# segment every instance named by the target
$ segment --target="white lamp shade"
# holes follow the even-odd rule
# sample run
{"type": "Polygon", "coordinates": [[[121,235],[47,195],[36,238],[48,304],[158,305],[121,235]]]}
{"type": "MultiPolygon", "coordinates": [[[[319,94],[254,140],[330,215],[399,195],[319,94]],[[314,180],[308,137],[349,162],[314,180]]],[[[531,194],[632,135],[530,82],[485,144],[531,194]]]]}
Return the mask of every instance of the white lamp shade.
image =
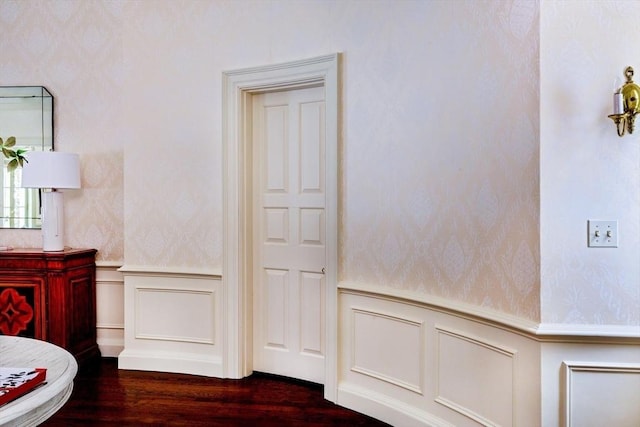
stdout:
{"type": "Polygon", "coordinates": [[[22,173],[22,187],[29,188],[73,189],[80,189],[80,177],[79,158],[78,154],[52,151],[33,151],[25,154],[27,162],[24,163],[22,173]]]}

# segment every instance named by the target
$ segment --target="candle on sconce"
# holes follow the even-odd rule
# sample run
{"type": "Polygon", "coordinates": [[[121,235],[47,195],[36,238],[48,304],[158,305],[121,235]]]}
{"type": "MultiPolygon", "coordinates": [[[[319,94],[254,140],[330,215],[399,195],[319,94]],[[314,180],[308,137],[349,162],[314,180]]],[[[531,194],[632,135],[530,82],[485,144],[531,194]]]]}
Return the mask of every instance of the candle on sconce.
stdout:
{"type": "Polygon", "coordinates": [[[613,84],[614,97],[613,98],[613,114],[623,114],[624,112],[623,101],[623,97],[621,93],[622,80],[619,77],[615,77],[613,84]]]}
{"type": "Polygon", "coordinates": [[[623,102],[623,97],[621,93],[620,92],[616,92],[613,97],[614,103],[614,114],[622,114],[624,113],[623,102]]]}

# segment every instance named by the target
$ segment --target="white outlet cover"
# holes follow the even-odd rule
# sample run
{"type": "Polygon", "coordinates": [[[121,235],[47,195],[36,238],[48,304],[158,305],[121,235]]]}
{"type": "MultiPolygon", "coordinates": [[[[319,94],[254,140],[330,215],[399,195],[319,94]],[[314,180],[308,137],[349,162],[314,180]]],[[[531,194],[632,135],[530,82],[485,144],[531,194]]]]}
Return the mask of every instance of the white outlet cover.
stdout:
{"type": "Polygon", "coordinates": [[[617,221],[611,221],[589,220],[588,223],[588,247],[618,247],[618,226],[617,221]]]}

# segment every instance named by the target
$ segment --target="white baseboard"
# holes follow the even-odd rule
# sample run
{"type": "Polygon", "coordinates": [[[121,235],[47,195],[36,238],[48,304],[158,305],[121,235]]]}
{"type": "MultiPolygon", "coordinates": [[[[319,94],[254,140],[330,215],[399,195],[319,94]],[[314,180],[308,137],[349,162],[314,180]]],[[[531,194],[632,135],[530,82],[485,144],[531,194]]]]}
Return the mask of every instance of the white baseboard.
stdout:
{"type": "Polygon", "coordinates": [[[395,426],[412,427],[454,427],[454,425],[427,412],[401,401],[362,387],[346,384],[340,384],[338,390],[338,399],[337,403],[341,406],[348,408],[367,415],[395,426]]]}
{"type": "Polygon", "coordinates": [[[210,377],[222,377],[223,371],[222,360],[218,357],[204,357],[201,355],[167,352],[158,354],[157,352],[149,351],[137,351],[123,350],[118,357],[118,368],[126,370],[137,370],[163,372],[180,373],[205,376],[210,377]]]}
{"type": "Polygon", "coordinates": [[[124,348],[124,339],[114,339],[102,338],[102,340],[99,336],[97,341],[102,357],[109,358],[118,357],[124,348]]]}

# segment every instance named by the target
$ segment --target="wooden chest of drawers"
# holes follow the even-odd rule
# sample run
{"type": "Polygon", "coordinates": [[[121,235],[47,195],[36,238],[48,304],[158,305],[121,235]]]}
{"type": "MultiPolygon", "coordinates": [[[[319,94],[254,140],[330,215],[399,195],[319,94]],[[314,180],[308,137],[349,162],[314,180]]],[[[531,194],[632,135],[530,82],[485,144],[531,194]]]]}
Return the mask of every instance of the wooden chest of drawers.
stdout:
{"type": "Polygon", "coordinates": [[[80,364],[101,356],[96,341],[96,282],[95,249],[70,249],[58,252],[47,252],[37,249],[16,249],[8,251],[0,251],[0,334],[30,337],[48,341],[64,348],[74,355],[80,364]]]}

